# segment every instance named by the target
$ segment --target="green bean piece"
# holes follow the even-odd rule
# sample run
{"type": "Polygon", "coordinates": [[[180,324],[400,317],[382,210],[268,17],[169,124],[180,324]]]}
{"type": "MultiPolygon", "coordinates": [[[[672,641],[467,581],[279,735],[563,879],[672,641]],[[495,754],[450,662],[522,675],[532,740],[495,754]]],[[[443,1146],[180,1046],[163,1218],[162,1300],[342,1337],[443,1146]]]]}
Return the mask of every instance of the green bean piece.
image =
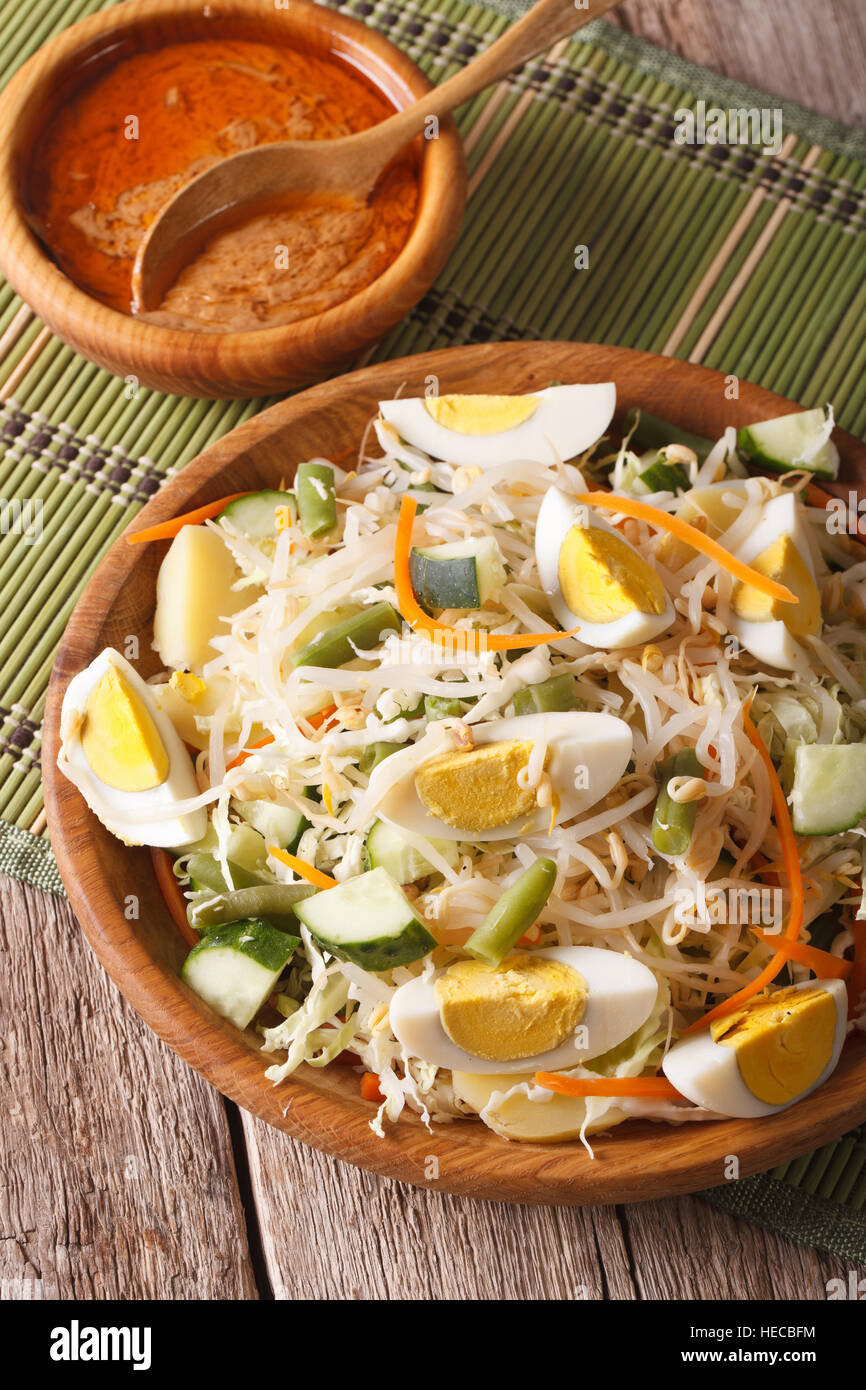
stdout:
{"type": "Polygon", "coordinates": [[[316,891],[312,884],[263,883],[227,892],[223,891],[211,899],[190,903],[187,914],[191,925],[199,931],[253,917],[264,917],[275,929],[295,933],[298,929],[298,922],[294,912],[294,904],[316,891]]]}
{"type": "Polygon", "coordinates": [[[459,699],[427,694],[424,698],[424,712],[428,721],[436,721],[452,717],[460,717],[467,711],[467,703],[459,699]]]}
{"type": "Polygon", "coordinates": [[[730,872],[736,862],[733,856],[723,849],[719,855],[716,864],[706,877],[708,881],[730,877],[730,872]]]}
{"type": "Polygon", "coordinates": [[[670,756],[662,766],[660,787],[653,816],[651,837],[654,847],[662,854],[676,856],[684,854],[689,848],[697,812],[697,802],[681,803],[673,801],[668,792],[668,784],[671,779],[679,776],[700,777],[705,773],[693,748],[686,748],[670,756]]]}
{"type": "MultiPolygon", "coordinates": [[[[225,893],[229,887],[224,877],[219,862],[214,855],[207,853],[198,853],[191,856],[188,862],[188,872],[192,887],[196,889],[208,889],[215,893],[225,893]]],[[[243,889],[262,884],[263,880],[261,876],[228,860],[234,888],[243,889]]]]}
{"type": "Polygon", "coordinates": [[[305,534],[313,539],[319,539],[336,527],[337,517],[334,470],[329,465],[309,462],[299,464],[296,471],[295,488],[300,525],[305,534]]]}
{"type": "Polygon", "coordinates": [[[464,949],[475,958],[493,967],[497,967],[536,920],[546,904],[553,889],[557,874],[556,864],[550,858],[538,858],[501,897],[466,943],[464,949]]]}
{"type": "Polygon", "coordinates": [[[703,462],[713,446],[713,441],[686,431],[642,409],[638,410],[634,407],[626,414],[623,435],[628,435],[637,420],[637,425],[631,436],[631,447],[644,451],[655,450],[663,451],[667,445],[679,444],[692,449],[697,456],[699,461],[703,462]]]}
{"type": "Polygon", "coordinates": [[[339,667],[357,657],[357,649],[368,650],[381,644],[384,632],[401,630],[401,618],[389,603],[380,601],[320,632],[306,644],[289,654],[289,659],[294,667],[306,666],[339,667]]]}
{"type": "Polygon", "coordinates": [[[378,741],[365,746],[359,761],[359,770],[365,774],[369,774],[383,761],[393,753],[394,753],[409,745],[397,742],[378,741]]]}
{"type": "Polygon", "coordinates": [[[387,724],[402,718],[409,720],[421,718],[425,713],[425,702],[424,697],[421,697],[413,708],[400,708],[397,713],[382,721],[387,724]]]}
{"type": "Polygon", "coordinates": [[[544,681],[521,689],[514,695],[513,702],[515,715],[523,715],[541,712],[554,712],[576,710],[584,707],[576,694],[576,682],[573,676],[567,673],[551,677],[544,681]]]}

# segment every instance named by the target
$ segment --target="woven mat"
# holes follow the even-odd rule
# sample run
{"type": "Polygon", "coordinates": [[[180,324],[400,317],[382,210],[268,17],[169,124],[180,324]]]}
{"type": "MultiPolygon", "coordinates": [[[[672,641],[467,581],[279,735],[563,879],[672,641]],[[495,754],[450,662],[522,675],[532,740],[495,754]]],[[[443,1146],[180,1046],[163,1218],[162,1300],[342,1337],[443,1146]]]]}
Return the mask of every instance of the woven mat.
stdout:
{"type": "MultiPolygon", "coordinates": [[[[615,343],[676,355],[742,376],[811,405],[832,399],[841,425],[866,436],[866,135],[692,65],[598,22],[467,106],[459,119],[469,158],[471,198],[461,241],[434,289],[366,360],[473,342],[559,338],[615,343]],[[757,147],[675,144],[675,113],[701,99],[720,107],[781,108],[784,137],[776,155],[757,147]],[[577,245],[589,247],[589,270],[574,269],[577,245]]],[[[63,892],[45,832],[39,763],[45,693],[55,647],[83,585],[101,556],[159,485],[214,440],[271,402],[185,401],[146,391],[131,399],[126,385],[67,350],[4,285],[0,290],[0,499],[6,501],[0,548],[0,870],[48,891],[63,892]],[[39,540],[26,532],[26,504],[38,503],[39,540]]],[[[840,1141],[766,1174],[702,1194],[714,1204],[802,1241],[866,1263],[866,1125],[840,1141]]],[[[499,0],[498,10],[445,0],[346,0],[339,6],[383,30],[439,82],[471,59],[525,6],[525,0],[499,0]]],[[[0,4],[0,81],[58,29],[102,7],[93,0],[7,0],[0,4]]]]}

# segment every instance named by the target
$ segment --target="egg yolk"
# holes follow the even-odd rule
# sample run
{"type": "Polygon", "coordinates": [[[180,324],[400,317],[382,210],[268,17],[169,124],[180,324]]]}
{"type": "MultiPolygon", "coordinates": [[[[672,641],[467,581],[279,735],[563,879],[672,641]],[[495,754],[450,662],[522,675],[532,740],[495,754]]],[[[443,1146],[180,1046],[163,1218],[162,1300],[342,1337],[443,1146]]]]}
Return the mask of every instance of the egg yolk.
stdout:
{"type": "Polygon", "coordinates": [[[763,593],[750,585],[737,584],[732,599],[732,607],[739,617],[749,621],[782,621],[794,636],[816,635],[821,629],[821,605],[819,592],[805,562],[789,534],[783,534],[750,562],[752,569],[787,586],[800,599],[797,604],[783,602],[763,593]]]}
{"type": "Polygon", "coordinates": [[[539,398],[532,396],[458,395],[431,396],[424,401],[426,410],[437,423],[446,428],[464,435],[488,435],[507,431],[521,425],[533,415],[539,404],[539,398]]]}
{"type": "Polygon", "coordinates": [[[665,613],[666,599],[664,587],[650,565],[621,538],[591,526],[574,526],[567,533],[560,552],[558,574],[561,591],[569,608],[577,617],[596,624],[604,624],[635,612],[657,615],[665,613]]]}
{"type": "Polygon", "coordinates": [[[170,687],[175,690],[186,700],[190,703],[194,703],[202,697],[207,689],[206,682],[192,672],[173,671],[169,681],[170,687]]]}
{"type": "Polygon", "coordinates": [[[117,790],[137,792],[159,787],[169,773],[169,758],[153,719],[142,698],[115,666],[109,666],[92,688],[85,704],[81,740],[82,749],[93,772],[105,784],[117,790]]]}
{"type": "Polygon", "coordinates": [[[518,816],[528,813],[536,808],[536,788],[519,786],[518,775],[528,764],[533,746],[531,742],[512,740],[464,751],[448,752],[433,757],[419,769],[414,778],[417,794],[427,810],[450,826],[470,832],[481,831],[508,824],[518,816]]]}
{"type": "Polygon", "coordinates": [[[509,1061],[534,1056],[558,1047],[574,1032],[584,1015],[588,992],[586,981],[578,971],[560,961],[536,958],[528,954],[514,954],[494,969],[477,960],[456,962],[438,978],[434,986],[442,1024],[449,1038],[467,1053],[491,1061],[509,1061]]]}
{"type": "Polygon", "coordinates": [[[782,1105],[794,1100],[816,1083],[832,1057],[837,1023],[836,1003],[827,990],[784,988],[769,995],[756,998],[737,1011],[711,1025],[711,1035],[716,1043],[734,1048],[740,1076],[752,1095],[767,1104],[782,1105]]]}

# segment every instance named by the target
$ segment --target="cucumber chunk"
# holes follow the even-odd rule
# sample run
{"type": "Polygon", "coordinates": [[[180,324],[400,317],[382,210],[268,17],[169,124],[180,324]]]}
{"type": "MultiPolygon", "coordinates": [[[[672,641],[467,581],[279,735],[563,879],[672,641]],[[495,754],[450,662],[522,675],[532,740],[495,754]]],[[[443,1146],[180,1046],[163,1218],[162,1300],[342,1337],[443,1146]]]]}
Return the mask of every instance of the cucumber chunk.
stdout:
{"type": "Polygon", "coordinates": [[[738,434],[738,449],[749,462],[777,472],[805,469],[820,476],[836,478],[839,468],[839,453],[833,441],[827,437],[827,418],[822,408],[792,413],[742,428],[738,434]]]}
{"type": "Polygon", "coordinates": [[[477,609],[482,607],[490,595],[502,586],[506,578],[504,564],[496,541],[491,536],[422,549],[414,548],[410,555],[410,576],[414,592],[422,605],[440,610],[449,609],[477,609]]]}
{"type": "Polygon", "coordinates": [[[420,959],[434,949],[436,941],[417,917],[399,885],[383,867],[377,867],[335,887],[318,892],[295,906],[296,915],[322,947],[339,958],[350,961],[369,971],[385,971],[420,959]]]}
{"type": "Polygon", "coordinates": [[[799,744],[794,759],[794,777],[791,799],[793,828],[799,835],[825,835],[838,834],[853,828],[866,819],[866,744],[799,744]]]}
{"type": "Polygon", "coordinates": [[[297,504],[293,493],[274,490],[263,490],[230,502],[216,519],[219,524],[225,519],[245,535],[255,539],[273,538],[287,524],[294,524],[297,519],[297,504]]]}
{"type": "Polygon", "coordinates": [[[273,844],[282,849],[293,851],[305,830],[309,827],[309,822],[303,814],[292,807],[265,800],[252,800],[250,801],[235,801],[234,806],[241,818],[262,835],[268,844],[273,844]]]}
{"type": "MultiPolygon", "coordinates": [[[[412,883],[437,871],[416,848],[407,842],[396,828],[380,820],[375,822],[367,836],[366,853],[368,869],[384,868],[398,884],[412,883]]],[[[460,857],[456,842],[432,839],[431,843],[452,868],[456,868],[460,857]]]]}
{"type": "Polygon", "coordinates": [[[278,931],[264,919],[250,919],[212,930],[191,951],[180,973],[185,982],[216,1011],[242,1029],[249,1025],[268,997],[299,944],[299,938],[278,931]]]}
{"type": "Polygon", "coordinates": [[[662,451],[652,463],[641,471],[638,476],[640,481],[651,492],[669,491],[675,494],[688,491],[690,483],[687,471],[681,463],[669,461],[662,451]]]}

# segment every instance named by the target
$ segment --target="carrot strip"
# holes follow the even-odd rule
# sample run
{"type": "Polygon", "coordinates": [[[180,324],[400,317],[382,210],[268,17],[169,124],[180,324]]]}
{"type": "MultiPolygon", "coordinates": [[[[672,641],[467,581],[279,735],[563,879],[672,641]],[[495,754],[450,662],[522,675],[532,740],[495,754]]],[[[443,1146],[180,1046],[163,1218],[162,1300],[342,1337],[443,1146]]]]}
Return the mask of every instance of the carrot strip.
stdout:
{"type": "Polygon", "coordinates": [[[741,581],[778,600],[797,604],[800,600],[787,587],[760,573],[734,556],[717,542],[681,519],[642,501],[613,494],[595,493],[576,494],[576,500],[584,505],[598,507],[649,523],[660,530],[666,531],[706,556],[741,581]]]}
{"type": "Polygon", "coordinates": [[[533,1079],[536,1085],[563,1095],[579,1098],[600,1097],[624,1097],[658,1099],[687,1099],[665,1077],[650,1077],[580,1078],[567,1076],[559,1073],[537,1072],[533,1079]]]}
{"type": "MultiPolygon", "coordinates": [[[[777,829],[782,845],[783,859],[790,886],[790,913],[784,936],[788,943],[797,942],[802,927],[804,911],[804,894],[802,873],[799,856],[786,798],[768,751],[750,718],[748,706],[743,709],[744,731],[758,753],[770,779],[771,795],[777,829]]],[[[780,947],[755,979],[689,1026],[683,1033],[688,1034],[701,1029],[738,1008],[775,980],[788,959],[787,947],[780,947]]]]}
{"type": "Polygon", "coordinates": [[[467,652],[516,650],[552,642],[574,635],[579,631],[579,626],[564,632],[552,630],[546,633],[495,634],[454,628],[429,616],[418,603],[411,583],[409,563],[413,525],[417,507],[416,500],[404,494],[398,521],[394,560],[395,584],[400,612],[413,630],[426,632],[435,639],[437,634],[448,635],[451,644],[467,652]]]}
{"type": "Polygon", "coordinates": [[[174,922],[187,945],[192,947],[198,944],[199,936],[189,924],[186,911],[186,900],[173,870],[173,858],[167,851],[151,846],[150,852],[157,882],[165,903],[174,922]]]}
{"type": "Polygon", "coordinates": [[[769,934],[755,927],[750,927],[751,931],[765,944],[777,947],[777,952],[809,968],[818,978],[830,978],[847,979],[853,972],[853,963],[823,950],[799,941],[791,941],[784,937],[780,938],[769,934]]]}
{"type": "Polygon", "coordinates": [[[321,727],[337,711],[337,706],[332,704],[325,709],[308,717],[306,721],[312,728],[317,729],[321,727]]]}
{"type": "Polygon", "coordinates": [[[859,1011],[860,1002],[866,988],[866,921],[855,921],[852,925],[852,932],[854,939],[854,956],[851,975],[848,983],[849,997],[849,1017],[855,1016],[859,1011]]]}
{"type": "Polygon", "coordinates": [[[129,544],[145,543],[155,540],[174,538],[185,525],[197,525],[220,513],[230,502],[251,494],[248,492],[238,492],[198,508],[165,522],[127,535],[126,539],[129,544]]]}
{"type": "MultiPolygon", "coordinates": [[[[785,868],[784,863],[767,861],[760,853],[756,852],[751,863],[757,867],[750,870],[750,874],[760,880],[773,879],[779,884],[779,875],[784,874],[785,868]]],[[[802,874],[805,898],[814,898],[820,896],[822,891],[817,879],[814,875],[802,874]]]]}
{"type": "Polygon", "coordinates": [[[742,714],[745,733],[756,750],[766,770],[770,782],[771,796],[777,829],[781,843],[783,864],[790,886],[791,907],[785,935],[789,941],[797,941],[802,927],[804,906],[803,878],[796,839],[790,817],[787,800],[769,753],[750,717],[750,699],[742,714]]]}
{"type": "Polygon", "coordinates": [[[382,1103],[384,1098],[379,1087],[379,1079],[378,1074],[367,1072],[361,1077],[360,1090],[362,1099],[378,1103],[382,1103]]]}
{"type": "Polygon", "coordinates": [[[321,889],[326,889],[338,886],[338,881],[301,859],[286,851],[269,844],[268,850],[273,856],[289,867],[300,876],[321,889]]]}
{"type": "MultiPolygon", "coordinates": [[[[274,735],[268,734],[258,741],[251,744],[226,765],[226,772],[244,763],[253,752],[274,742],[274,735]]],[[[336,705],[331,705],[325,709],[309,717],[306,721],[315,729],[320,728],[336,711],[336,705]]]]}
{"type": "Polygon", "coordinates": [[[226,772],[227,772],[242,764],[251,756],[254,751],[274,742],[274,735],[268,734],[242,751],[226,765],[226,772]]]}

